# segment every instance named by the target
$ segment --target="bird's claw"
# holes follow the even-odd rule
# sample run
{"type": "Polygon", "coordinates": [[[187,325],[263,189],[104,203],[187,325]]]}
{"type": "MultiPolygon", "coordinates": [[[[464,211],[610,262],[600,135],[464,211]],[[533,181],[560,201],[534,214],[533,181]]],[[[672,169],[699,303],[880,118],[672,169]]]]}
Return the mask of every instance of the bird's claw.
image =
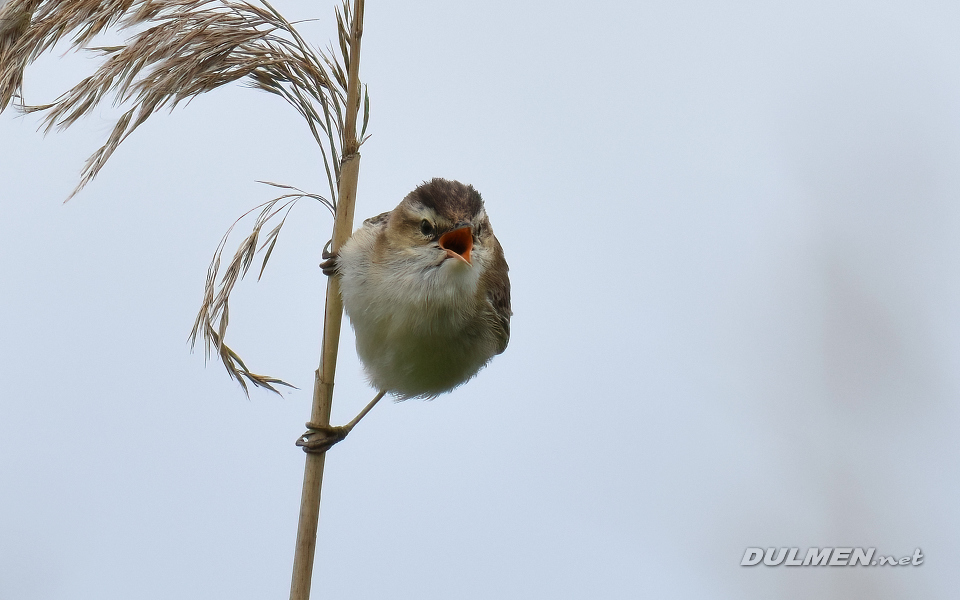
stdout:
{"type": "Polygon", "coordinates": [[[305,426],[309,429],[297,439],[296,445],[303,448],[304,452],[321,454],[327,451],[331,447],[345,438],[351,429],[345,426],[337,426],[321,425],[308,422],[305,426]]]}
{"type": "Polygon", "coordinates": [[[319,265],[325,275],[329,276],[336,275],[338,267],[337,263],[338,255],[336,252],[327,251],[330,245],[329,242],[324,248],[321,255],[324,261],[319,265]]]}

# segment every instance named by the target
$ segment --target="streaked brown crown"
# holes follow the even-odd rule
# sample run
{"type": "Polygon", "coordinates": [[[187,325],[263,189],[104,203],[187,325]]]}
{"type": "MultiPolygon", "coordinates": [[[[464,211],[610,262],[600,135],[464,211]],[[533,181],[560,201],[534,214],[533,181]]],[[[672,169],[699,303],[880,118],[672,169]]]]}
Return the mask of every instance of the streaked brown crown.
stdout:
{"type": "Polygon", "coordinates": [[[465,221],[470,221],[483,209],[483,202],[480,193],[470,185],[466,185],[456,181],[452,181],[440,178],[436,178],[422,184],[407,196],[406,200],[412,200],[432,209],[438,214],[454,223],[465,221]]]}

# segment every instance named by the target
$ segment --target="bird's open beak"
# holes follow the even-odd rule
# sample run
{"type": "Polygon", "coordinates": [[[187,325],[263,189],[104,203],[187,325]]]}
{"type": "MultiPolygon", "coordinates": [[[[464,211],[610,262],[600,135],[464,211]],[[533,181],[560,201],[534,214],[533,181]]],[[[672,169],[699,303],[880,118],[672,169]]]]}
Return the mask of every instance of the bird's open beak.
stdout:
{"type": "Polygon", "coordinates": [[[473,238],[471,226],[464,226],[446,233],[440,237],[439,242],[440,247],[446,251],[448,257],[453,258],[458,258],[465,261],[466,263],[471,264],[470,256],[473,244],[473,238]]]}

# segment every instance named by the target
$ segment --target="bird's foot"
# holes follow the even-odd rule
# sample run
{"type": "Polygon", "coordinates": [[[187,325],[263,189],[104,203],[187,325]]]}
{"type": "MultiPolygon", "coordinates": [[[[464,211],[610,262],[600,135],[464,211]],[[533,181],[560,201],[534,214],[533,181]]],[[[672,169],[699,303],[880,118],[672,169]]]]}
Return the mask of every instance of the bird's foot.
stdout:
{"type": "Polygon", "coordinates": [[[353,427],[347,426],[336,426],[324,425],[308,422],[305,426],[309,429],[297,439],[296,445],[302,447],[304,452],[321,454],[327,451],[331,447],[345,438],[353,427]]]}
{"type": "Polygon", "coordinates": [[[325,275],[330,276],[337,274],[338,266],[337,261],[339,255],[335,252],[327,251],[330,245],[329,242],[324,248],[322,252],[322,258],[325,260],[319,265],[325,275]]]}
{"type": "Polygon", "coordinates": [[[307,431],[297,439],[296,445],[302,447],[304,452],[322,454],[335,444],[343,440],[359,422],[386,394],[386,390],[382,390],[375,397],[351,422],[342,426],[336,426],[324,425],[311,422],[306,423],[307,431]]]}

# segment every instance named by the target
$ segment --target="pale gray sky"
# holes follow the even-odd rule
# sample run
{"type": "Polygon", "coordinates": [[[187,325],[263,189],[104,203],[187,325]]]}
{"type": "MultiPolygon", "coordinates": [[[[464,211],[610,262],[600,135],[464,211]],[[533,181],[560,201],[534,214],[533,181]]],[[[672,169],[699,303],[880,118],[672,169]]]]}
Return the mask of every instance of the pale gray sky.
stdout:
{"type": "MultiPolygon", "coordinates": [[[[357,220],[388,210],[420,182],[438,175],[471,183],[481,191],[512,270],[514,316],[510,348],[468,385],[432,402],[383,403],[328,458],[313,597],[417,599],[639,598],[746,599],[952,598],[960,584],[960,445],[960,168],[960,4],[943,2],[548,3],[511,0],[479,3],[416,2],[367,4],[362,73],[372,97],[371,138],[363,149],[357,220]],[[740,567],[744,550],[751,547],[874,547],[883,555],[925,554],[922,567],[740,567]]],[[[234,86],[203,96],[184,109],[157,115],[122,146],[96,181],[65,206],[84,160],[106,137],[117,111],[106,107],[67,132],[41,136],[36,118],[0,115],[0,478],[0,599],[275,598],[287,595],[304,463],[293,441],[303,430],[318,353],[324,278],[317,266],[332,223],[323,209],[302,202],[285,228],[263,280],[242,282],[232,306],[230,341],[254,370],[281,377],[302,388],[282,398],[256,391],[248,401],[219,365],[186,347],[210,255],[234,218],[273,194],[257,178],[324,191],[320,156],[296,114],[275,97],[234,86]]],[[[26,73],[27,100],[43,103],[92,70],[88,59],[55,51],[26,73]]],[[[345,329],[333,421],[348,420],[370,398],[345,329]]],[[[321,18],[302,28],[320,45],[333,35],[332,3],[276,0],[288,18],[321,18]]]]}

